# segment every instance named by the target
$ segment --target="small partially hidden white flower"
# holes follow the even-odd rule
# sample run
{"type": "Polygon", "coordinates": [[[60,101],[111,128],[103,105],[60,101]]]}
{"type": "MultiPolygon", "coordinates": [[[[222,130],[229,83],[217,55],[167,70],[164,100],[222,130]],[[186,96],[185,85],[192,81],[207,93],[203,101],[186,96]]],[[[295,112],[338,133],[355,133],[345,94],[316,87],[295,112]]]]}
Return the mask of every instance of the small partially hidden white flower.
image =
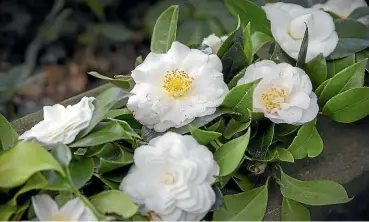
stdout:
{"type": "Polygon", "coordinates": [[[65,107],[59,104],[52,106],[45,106],[43,109],[44,120],[38,123],[29,130],[23,133],[18,139],[28,140],[35,139],[39,142],[43,144],[50,145],[55,144],[59,142],[64,144],[68,144],[74,141],[78,133],[82,130],[88,127],[93,114],[94,108],[93,102],[95,98],[91,97],[83,97],[81,101],[74,105],[65,107]]]}
{"type": "Polygon", "coordinates": [[[313,120],[317,115],[319,108],[316,95],[312,90],[312,84],[307,74],[301,69],[290,65],[286,63],[277,64],[270,60],[264,60],[251,65],[247,68],[244,76],[238,81],[238,85],[248,83],[258,79],[262,79],[258,84],[254,91],[253,98],[253,108],[255,112],[263,112],[265,117],[276,123],[284,123],[296,125],[300,125],[313,120]]]}
{"type": "Polygon", "coordinates": [[[178,42],[174,42],[168,52],[164,54],[149,53],[144,62],[138,66],[132,72],[132,76],[136,84],[130,93],[135,94],[129,98],[127,106],[133,113],[136,119],[144,125],[158,132],[163,132],[171,127],[181,127],[191,122],[197,117],[213,114],[221,103],[228,91],[228,88],[223,79],[222,68],[222,64],[219,58],[215,55],[208,55],[196,49],[191,49],[184,45],[178,42]]]}
{"type": "Polygon", "coordinates": [[[214,34],[212,34],[202,40],[204,41],[201,43],[204,44],[208,46],[212,49],[212,53],[215,54],[217,53],[220,48],[222,44],[227,38],[229,36],[223,36],[219,37],[214,34]]]}
{"type": "Polygon", "coordinates": [[[151,140],[148,145],[142,146],[135,150],[134,157],[134,164],[130,170],[129,174],[124,178],[120,186],[121,190],[131,197],[133,201],[141,206],[141,213],[146,215],[153,220],[176,221],[198,221],[204,217],[215,202],[215,193],[211,186],[215,180],[215,176],[219,176],[219,167],[213,158],[213,154],[205,146],[198,144],[194,138],[188,135],[182,135],[171,132],[168,132],[162,136],[157,137],[151,140]]]}
{"type": "Polygon", "coordinates": [[[43,194],[41,195],[37,195],[32,197],[32,202],[33,208],[38,220],[43,221],[97,221],[96,217],[89,208],[85,206],[83,202],[78,198],[70,200],[59,209],[57,204],[49,195],[43,194]]]}
{"type": "Polygon", "coordinates": [[[298,5],[279,2],[280,3],[271,3],[267,4],[263,7],[266,13],[268,18],[271,22],[271,31],[276,41],[287,54],[297,60],[307,24],[309,32],[309,38],[306,62],[308,62],[321,53],[326,57],[334,51],[338,42],[338,37],[332,17],[327,13],[321,10],[313,8],[304,8],[298,5]]]}
{"type": "Polygon", "coordinates": [[[368,6],[365,0],[328,0],[326,3],[322,4],[317,4],[313,5],[313,8],[323,9],[323,10],[332,12],[339,16],[343,19],[347,19],[348,16],[356,9],[360,7],[364,7],[368,6]]]}

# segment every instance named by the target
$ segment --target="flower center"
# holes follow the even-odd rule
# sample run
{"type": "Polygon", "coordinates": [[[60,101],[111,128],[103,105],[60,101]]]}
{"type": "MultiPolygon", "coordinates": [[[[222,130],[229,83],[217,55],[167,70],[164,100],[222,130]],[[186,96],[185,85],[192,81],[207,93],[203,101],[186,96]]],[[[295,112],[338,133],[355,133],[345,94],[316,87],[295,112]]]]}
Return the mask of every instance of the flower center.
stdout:
{"type": "Polygon", "coordinates": [[[174,70],[168,71],[165,76],[163,88],[167,91],[169,95],[175,97],[179,97],[183,96],[188,92],[193,80],[194,79],[185,72],[181,70],[175,69],[174,70]]]}
{"type": "Polygon", "coordinates": [[[298,17],[294,19],[290,22],[288,33],[291,37],[292,38],[296,40],[301,40],[303,39],[306,27],[312,20],[313,17],[312,14],[307,14],[298,17]]]}
{"type": "Polygon", "coordinates": [[[51,217],[50,221],[70,221],[70,217],[67,215],[63,214],[59,212],[57,213],[51,217]]]}
{"type": "Polygon", "coordinates": [[[152,211],[149,211],[146,216],[148,217],[150,221],[162,221],[162,218],[156,213],[152,211]]]}
{"type": "Polygon", "coordinates": [[[267,112],[270,113],[274,110],[272,109],[281,109],[281,103],[284,103],[286,99],[286,94],[284,89],[276,87],[273,87],[269,90],[261,94],[261,102],[267,112]]]}
{"type": "Polygon", "coordinates": [[[173,184],[177,181],[176,180],[173,174],[167,171],[162,175],[162,183],[166,184],[168,185],[173,184]]]}

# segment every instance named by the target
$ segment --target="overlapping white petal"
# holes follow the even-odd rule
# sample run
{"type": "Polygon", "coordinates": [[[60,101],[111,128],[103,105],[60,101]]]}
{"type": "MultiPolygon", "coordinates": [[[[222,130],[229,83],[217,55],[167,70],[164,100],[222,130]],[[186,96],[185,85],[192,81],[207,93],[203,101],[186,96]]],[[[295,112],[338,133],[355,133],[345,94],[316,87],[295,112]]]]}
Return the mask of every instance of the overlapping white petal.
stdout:
{"type": "Polygon", "coordinates": [[[368,6],[365,0],[328,0],[328,1],[322,4],[317,4],[313,5],[313,8],[323,9],[323,10],[332,12],[336,14],[342,18],[342,19],[346,19],[355,9],[368,6]]]}
{"type": "Polygon", "coordinates": [[[212,49],[212,53],[215,54],[217,53],[220,48],[222,44],[227,38],[229,36],[223,36],[219,37],[214,34],[212,34],[202,40],[204,41],[201,43],[204,44],[208,46],[212,49]]]}
{"type": "Polygon", "coordinates": [[[248,83],[258,79],[262,79],[254,90],[253,103],[255,113],[256,112],[263,112],[265,117],[276,123],[286,123],[296,125],[301,125],[314,119],[317,115],[319,108],[316,95],[312,90],[312,85],[310,80],[306,73],[301,69],[290,65],[286,63],[277,64],[269,60],[264,60],[251,65],[246,69],[245,76],[238,81],[238,85],[248,83]]]}
{"type": "Polygon", "coordinates": [[[32,202],[33,208],[37,217],[41,221],[97,221],[96,217],[89,208],[85,206],[83,202],[78,198],[70,200],[66,203],[59,209],[58,205],[49,195],[43,194],[42,195],[32,196],[32,202]]]}
{"type": "Polygon", "coordinates": [[[306,59],[306,62],[308,62],[321,53],[326,57],[333,52],[338,42],[338,36],[335,30],[335,26],[332,17],[327,13],[321,10],[314,8],[304,8],[298,5],[279,2],[280,3],[271,3],[267,4],[263,7],[266,13],[268,18],[271,22],[271,29],[273,36],[277,42],[286,53],[293,58],[297,59],[307,24],[309,32],[309,41],[306,59]]]}
{"type": "Polygon", "coordinates": [[[91,97],[83,97],[80,102],[74,105],[65,107],[59,104],[52,106],[45,106],[43,109],[44,119],[29,130],[23,133],[19,138],[20,139],[27,140],[36,139],[38,142],[49,145],[59,143],[68,144],[74,141],[78,133],[82,130],[86,128],[89,124],[93,114],[94,108],[93,102],[95,98],[91,97]]]}
{"type": "Polygon", "coordinates": [[[163,132],[169,128],[174,127],[178,128],[191,122],[194,118],[213,114],[221,103],[228,91],[228,86],[223,82],[222,65],[220,59],[215,55],[208,55],[196,49],[191,49],[184,45],[178,42],[174,42],[168,52],[164,54],[150,53],[142,64],[138,66],[132,72],[132,76],[136,84],[130,93],[135,94],[129,98],[127,106],[134,114],[135,118],[145,126],[158,132],[163,132]]]}
{"type": "Polygon", "coordinates": [[[172,132],[168,132],[162,136],[152,139],[148,145],[142,146],[136,149],[134,155],[134,164],[130,170],[129,174],[125,177],[120,186],[121,190],[131,197],[133,201],[140,205],[142,213],[154,219],[161,219],[167,221],[199,221],[205,216],[215,201],[215,194],[210,185],[215,181],[215,176],[219,175],[219,167],[213,158],[212,154],[205,146],[198,144],[196,140],[192,137],[187,135],[180,135],[172,132]]]}

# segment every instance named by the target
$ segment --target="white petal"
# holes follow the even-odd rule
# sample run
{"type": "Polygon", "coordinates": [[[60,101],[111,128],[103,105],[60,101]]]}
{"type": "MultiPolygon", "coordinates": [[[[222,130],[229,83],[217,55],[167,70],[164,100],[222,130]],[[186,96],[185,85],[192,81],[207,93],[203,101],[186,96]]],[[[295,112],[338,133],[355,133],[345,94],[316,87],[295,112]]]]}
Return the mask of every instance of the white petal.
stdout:
{"type": "Polygon", "coordinates": [[[52,216],[58,212],[58,207],[56,203],[50,196],[45,194],[43,194],[34,196],[31,197],[32,201],[33,208],[37,217],[40,221],[46,221],[51,220],[52,216]]]}
{"type": "Polygon", "coordinates": [[[79,218],[79,221],[98,221],[97,217],[95,216],[91,210],[87,207],[86,206],[82,214],[79,218]]]}
{"type": "Polygon", "coordinates": [[[57,104],[53,106],[47,106],[43,107],[43,110],[44,120],[59,121],[64,118],[65,112],[66,111],[64,106],[60,105],[61,104],[57,104]]]}
{"type": "Polygon", "coordinates": [[[344,18],[349,16],[356,8],[363,7],[367,6],[367,3],[363,0],[328,0],[326,3],[322,4],[316,4],[312,6],[315,8],[320,8],[326,10],[324,11],[329,11],[334,13],[344,18]]]}
{"type": "Polygon", "coordinates": [[[303,112],[301,108],[295,107],[291,107],[289,108],[281,110],[278,114],[283,119],[284,123],[290,124],[294,124],[300,120],[303,112]]]}
{"type": "Polygon", "coordinates": [[[78,220],[83,213],[85,208],[84,204],[79,198],[75,198],[75,199],[70,200],[60,209],[60,213],[65,214],[63,215],[68,215],[71,221],[78,221],[78,220]]]}
{"type": "Polygon", "coordinates": [[[165,62],[172,64],[180,64],[182,61],[183,57],[188,55],[191,51],[192,50],[185,45],[179,42],[175,41],[176,42],[173,42],[171,47],[168,51],[165,57],[165,62]]]}
{"type": "Polygon", "coordinates": [[[311,121],[316,118],[317,115],[319,111],[319,106],[317,102],[317,98],[315,93],[312,92],[310,96],[311,97],[309,106],[305,111],[304,109],[302,117],[298,122],[298,124],[302,125],[303,124],[311,121]]]}
{"type": "Polygon", "coordinates": [[[289,105],[294,106],[296,106],[300,108],[307,109],[309,107],[310,103],[310,98],[306,93],[300,92],[293,95],[292,96],[289,102],[289,105]]]}
{"type": "Polygon", "coordinates": [[[203,40],[202,44],[204,44],[208,46],[212,49],[212,53],[216,54],[221,46],[221,45],[224,40],[223,40],[214,34],[212,34],[210,35],[203,40]]]}

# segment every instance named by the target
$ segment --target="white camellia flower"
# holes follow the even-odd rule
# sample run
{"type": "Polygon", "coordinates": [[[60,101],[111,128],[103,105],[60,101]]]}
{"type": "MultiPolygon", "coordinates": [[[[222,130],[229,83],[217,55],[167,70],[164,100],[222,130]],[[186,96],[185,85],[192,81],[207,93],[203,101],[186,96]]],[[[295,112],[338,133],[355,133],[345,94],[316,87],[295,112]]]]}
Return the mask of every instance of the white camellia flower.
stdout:
{"type": "Polygon", "coordinates": [[[328,0],[326,3],[322,4],[317,4],[313,5],[313,8],[323,9],[323,10],[332,12],[339,16],[343,19],[347,19],[348,16],[356,9],[360,7],[364,7],[368,6],[365,0],[328,0]]]}
{"type": "Polygon", "coordinates": [[[228,87],[223,80],[222,67],[220,59],[215,55],[208,55],[196,49],[191,49],[184,45],[178,42],[174,42],[168,52],[164,54],[160,54],[151,52],[146,58],[144,62],[138,66],[132,72],[132,76],[136,84],[130,93],[134,94],[128,100],[127,106],[133,113],[136,119],[144,125],[158,132],[163,132],[171,127],[181,127],[193,121],[195,117],[199,117],[209,115],[214,113],[223,100],[228,91],[228,87]]]}
{"type": "Polygon", "coordinates": [[[88,127],[93,114],[94,108],[93,102],[95,98],[91,97],[83,97],[81,101],[74,105],[65,107],[59,104],[52,106],[45,106],[43,109],[44,120],[38,123],[29,130],[23,133],[18,139],[28,140],[35,139],[39,142],[43,144],[50,145],[60,142],[64,144],[68,144],[74,141],[78,133],[82,130],[88,127]]]}
{"type": "Polygon", "coordinates": [[[73,199],[68,201],[63,207],[59,208],[56,202],[48,195],[43,194],[41,195],[37,195],[32,197],[32,203],[35,214],[38,220],[43,221],[97,221],[96,217],[89,208],[85,206],[83,202],[78,198],[73,199]]]}
{"type": "Polygon", "coordinates": [[[238,81],[238,85],[252,82],[258,79],[262,79],[258,84],[254,91],[253,98],[253,108],[255,112],[263,112],[265,117],[276,123],[284,123],[296,125],[301,125],[314,119],[317,115],[319,108],[316,95],[312,90],[312,84],[307,74],[301,69],[290,65],[286,63],[277,64],[270,60],[264,60],[251,65],[247,68],[244,76],[238,81]]]}
{"type": "Polygon", "coordinates": [[[130,170],[129,174],[124,178],[120,186],[121,190],[131,197],[133,201],[141,206],[141,213],[146,215],[152,220],[177,221],[199,221],[204,217],[215,202],[215,193],[211,186],[215,181],[215,176],[219,176],[219,167],[213,158],[213,154],[205,146],[198,144],[196,140],[191,136],[187,135],[182,135],[171,132],[168,132],[162,136],[157,137],[151,140],[148,145],[141,146],[135,150],[134,157],[134,164],[130,170]]]}
{"type": "Polygon", "coordinates": [[[229,36],[223,36],[219,37],[214,34],[212,34],[202,40],[204,41],[201,43],[204,44],[208,46],[212,49],[212,53],[215,54],[217,53],[220,48],[222,44],[227,38],[229,36]]]}
{"type": "Polygon", "coordinates": [[[309,32],[309,41],[306,59],[306,62],[308,62],[321,53],[326,57],[334,51],[338,42],[338,36],[335,30],[335,25],[331,16],[327,13],[321,10],[313,8],[304,8],[298,5],[279,2],[280,3],[271,3],[267,4],[263,7],[266,13],[268,18],[271,22],[271,29],[273,36],[276,41],[287,54],[297,60],[307,24],[309,32]]]}

